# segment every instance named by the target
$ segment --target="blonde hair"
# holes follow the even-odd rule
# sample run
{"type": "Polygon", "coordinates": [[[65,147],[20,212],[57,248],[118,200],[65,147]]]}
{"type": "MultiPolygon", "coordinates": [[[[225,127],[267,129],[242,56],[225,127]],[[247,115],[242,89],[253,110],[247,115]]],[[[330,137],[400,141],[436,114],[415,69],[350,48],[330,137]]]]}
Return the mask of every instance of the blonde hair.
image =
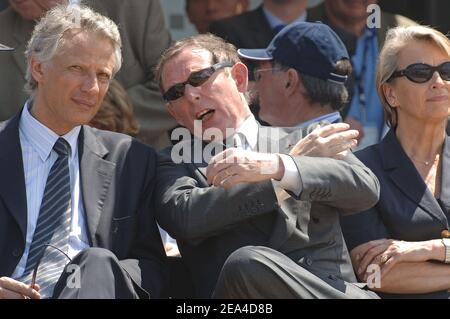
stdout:
{"type": "Polygon", "coordinates": [[[438,47],[450,57],[450,40],[442,33],[430,27],[426,26],[414,25],[416,26],[401,26],[390,29],[387,33],[384,45],[380,53],[377,67],[376,82],[377,91],[384,108],[385,118],[388,125],[393,128],[396,128],[397,124],[397,115],[396,108],[391,107],[384,94],[383,86],[388,83],[392,75],[398,69],[398,60],[400,51],[406,47],[410,43],[414,41],[425,41],[438,47]]]}

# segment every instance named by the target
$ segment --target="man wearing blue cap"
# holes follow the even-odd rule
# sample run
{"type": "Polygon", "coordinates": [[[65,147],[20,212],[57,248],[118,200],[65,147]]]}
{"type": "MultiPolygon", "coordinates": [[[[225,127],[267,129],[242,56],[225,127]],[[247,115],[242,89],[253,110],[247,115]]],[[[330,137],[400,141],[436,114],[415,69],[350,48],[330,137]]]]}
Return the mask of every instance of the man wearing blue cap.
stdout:
{"type": "MultiPolygon", "coordinates": [[[[351,65],[347,51],[344,45],[337,35],[326,25],[319,23],[296,23],[277,34],[266,49],[239,49],[238,52],[241,57],[257,62],[257,66],[254,71],[260,106],[260,118],[274,126],[289,127],[298,127],[308,130],[317,123],[333,123],[342,121],[339,111],[345,104],[348,98],[348,93],[344,84],[351,73],[351,65]]],[[[356,140],[350,140],[352,147],[356,146],[356,140]]]]}
{"type": "MultiPolygon", "coordinates": [[[[295,214],[297,230],[305,231],[304,235],[290,241],[277,250],[266,247],[247,246],[237,250],[228,258],[223,267],[215,291],[215,297],[226,298],[376,298],[375,293],[369,293],[365,284],[357,284],[350,264],[347,260],[348,252],[340,230],[339,217],[344,211],[333,208],[333,204],[326,207],[319,207],[315,201],[307,201],[303,198],[299,198],[301,203],[308,206],[295,214]],[[326,239],[331,233],[333,238],[326,239]],[[306,246],[301,241],[309,242],[306,246]]],[[[344,45],[335,33],[325,24],[303,22],[290,25],[277,34],[266,49],[241,49],[237,51],[241,57],[258,61],[259,67],[254,71],[260,95],[261,117],[274,126],[297,126],[306,132],[316,125],[330,124],[341,120],[338,110],[345,104],[347,93],[344,84],[351,70],[347,52],[344,45]]],[[[343,160],[351,164],[354,155],[348,153],[343,160]]],[[[309,168],[311,174],[316,174],[313,169],[309,168]]],[[[350,140],[354,147],[357,142],[350,140]]]]}

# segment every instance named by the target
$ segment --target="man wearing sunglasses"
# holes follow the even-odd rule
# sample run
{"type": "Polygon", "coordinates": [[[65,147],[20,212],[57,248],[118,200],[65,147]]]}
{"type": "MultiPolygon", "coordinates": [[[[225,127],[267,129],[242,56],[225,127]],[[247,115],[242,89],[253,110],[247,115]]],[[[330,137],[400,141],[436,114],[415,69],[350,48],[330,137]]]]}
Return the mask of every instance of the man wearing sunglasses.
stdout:
{"type": "MultiPolygon", "coordinates": [[[[247,69],[239,60],[235,47],[212,35],[199,35],[178,42],[166,51],[158,64],[157,75],[169,111],[179,123],[195,136],[192,140],[184,140],[161,153],[158,169],[155,203],[158,221],[178,242],[181,254],[193,277],[197,297],[210,298],[215,290],[215,297],[344,298],[349,296],[369,298],[373,295],[350,284],[346,285],[343,280],[356,281],[337,221],[340,213],[347,214],[375,204],[378,196],[378,183],[370,171],[350,155],[343,161],[327,158],[287,155],[299,140],[308,146],[320,148],[322,141],[316,132],[301,140],[303,130],[260,127],[251,113],[245,96],[248,78],[247,69]],[[242,275],[250,284],[258,282],[262,288],[242,296],[231,286],[236,278],[228,274],[235,260],[225,261],[230,256],[247,256],[248,264],[242,258],[242,275]],[[298,284],[288,288],[291,284],[261,271],[261,266],[250,257],[260,254],[262,259],[275,257],[280,261],[278,270],[272,273],[283,277],[285,270],[295,268],[298,284]],[[223,151],[216,148],[212,158],[204,156],[211,145],[219,144],[234,141],[233,146],[223,151]],[[226,279],[214,290],[222,267],[226,270],[226,279]],[[307,292],[299,287],[304,284],[312,288],[307,292]]],[[[336,133],[340,128],[339,123],[327,128],[336,133]]],[[[333,156],[342,151],[336,146],[333,156]]]]}

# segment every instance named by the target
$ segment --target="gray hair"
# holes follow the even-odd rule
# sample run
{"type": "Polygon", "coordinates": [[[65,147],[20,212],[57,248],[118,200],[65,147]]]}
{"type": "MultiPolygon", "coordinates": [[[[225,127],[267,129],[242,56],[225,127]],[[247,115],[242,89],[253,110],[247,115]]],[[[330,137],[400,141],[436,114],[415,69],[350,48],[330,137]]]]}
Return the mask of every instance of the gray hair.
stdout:
{"type": "Polygon", "coordinates": [[[389,85],[392,74],[398,69],[398,60],[400,51],[405,48],[406,45],[415,41],[426,41],[442,50],[450,59],[450,41],[445,35],[431,27],[416,25],[417,26],[397,27],[390,29],[387,33],[384,45],[379,55],[376,78],[376,85],[379,96],[384,108],[385,118],[388,125],[393,128],[396,128],[397,124],[397,115],[396,108],[391,107],[384,94],[383,85],[389,85]]]}
{"type": "Polygon", "coordinates": [[[122,63],[121,40],[117,25],[110,19],[94,11],[86,6],[73,4],[67,5],[65,4],[56,6],[47,12],[35,27],[31,38],[28,43],[26,51],[27,65],[25,90],[31,95],[34,95],[37,87],[37,83],[31,73],[31,58],[33,57],[42,62],[48,62],[58,53],[64,42],[64,36],[65,32],[75,29],[79,29],[100,35],[110,40],[114,48],[114,53],[116,62],[113,71],[113,75],[119,71],[122,63]]]}
{"type": "MultiPolygon", "coordinates": [[[[348,103],[349,97],[348,91],[345,85],[324,80],[305,74],[296,70],[299,77],[306,91],[307,98],[310,104],[318,104],[323,107],[325,106],[329,106],[334,110],[339,111],[348,103]]],[[[353,70],[350,61],[347,59],[342,59],[337,62],[335,66],[335,72],[340,75],[344,75],[349,76],[353,70]]],[[[279,68],[284,71],[291,69],[288,67],[283,65],[276,61],[273,62],[274,67],[279,68]]]]}

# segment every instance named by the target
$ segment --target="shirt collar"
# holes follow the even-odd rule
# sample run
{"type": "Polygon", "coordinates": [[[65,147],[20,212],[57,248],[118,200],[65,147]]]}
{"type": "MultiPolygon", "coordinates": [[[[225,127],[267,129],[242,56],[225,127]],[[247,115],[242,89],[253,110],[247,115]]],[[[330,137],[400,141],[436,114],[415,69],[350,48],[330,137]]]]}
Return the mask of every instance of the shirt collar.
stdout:
{"type": "MultiPolygon", "coordinates": [[[[25,104],[21,116],[19,124],[19,129],[25,138],[39,155],[42,161],[46,161],[49,157],[56,141],[60,136],[34,118],[29,111],[32,104],[32,100],[28,100],[25,104]]],[[[71,151],[70,158],[72,161],[76,153],[78,138],[81,126],[77,126],[66,134],[62,136],[71,146],[71,151]]]]}
{"type": "Polygon", "coordinates": [[[327,121],[331,123],[339,122],[343,120],[342,119],[339,112],[336,111],[336,112],[326,114],[322,116],[317,117],[302,123],[299,124],[295,127],[300,128],[304,128],[312,124],[322,121],[327,121]]]}
{"type": "MultiPolygon", "coordinates": [[[[287,23],[283,21],[274,15],[264,6],[263,7],[263,11],[266,18],[272,30],[273,29],[280,25],[287,25],[287,23]]],[[[307,18],[307,13],[305,9],[305,12],[290,23],[305,22],[307,18]]]]}
{"type": "Polygon", "coordinates": [[[255,150],[257,145],[258,134],[259,126],[254,116],[251,113],[251,115],[247,117],[241,125],[236,129],[236,133],[239,133],[245,136],[246,142],[247,142],[249,147],[253,150],[255,150]]]}

